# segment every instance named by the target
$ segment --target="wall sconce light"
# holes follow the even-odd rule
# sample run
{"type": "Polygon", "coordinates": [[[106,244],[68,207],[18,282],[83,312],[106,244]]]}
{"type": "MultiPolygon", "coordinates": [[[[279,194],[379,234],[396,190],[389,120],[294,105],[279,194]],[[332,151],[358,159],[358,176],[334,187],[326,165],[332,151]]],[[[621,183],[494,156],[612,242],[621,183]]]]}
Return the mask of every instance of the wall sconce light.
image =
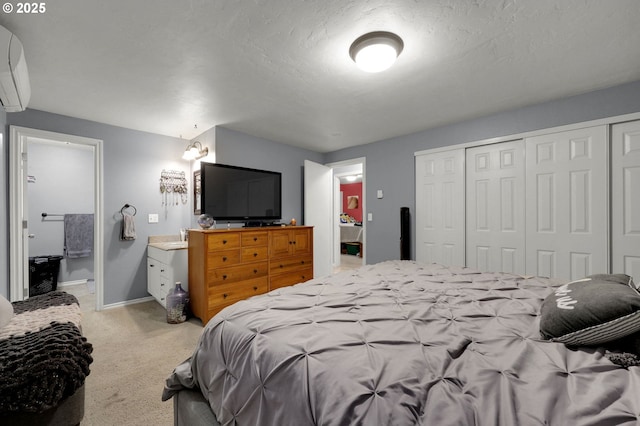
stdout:
{"type": "Polygon", "coordinates": [[[356,39],[352,44],[349,51],[351,57],[359,68],[364,71],[374,73],[386,70],[393,64],[403,49],[404,44],[401,38],[394,33],[383,31],[377,31],[365,34],[356,39]]]}
{"type": "Polygon", "coordinates": [[[185,150],[185,151],[182,157],[183,159],[191,161],[193,160],[197,160],[204,157],[208,155],[209,152],[207,147],[203,148],[201,143],[198,141],[194,141],[189,143],[185,150]]]}

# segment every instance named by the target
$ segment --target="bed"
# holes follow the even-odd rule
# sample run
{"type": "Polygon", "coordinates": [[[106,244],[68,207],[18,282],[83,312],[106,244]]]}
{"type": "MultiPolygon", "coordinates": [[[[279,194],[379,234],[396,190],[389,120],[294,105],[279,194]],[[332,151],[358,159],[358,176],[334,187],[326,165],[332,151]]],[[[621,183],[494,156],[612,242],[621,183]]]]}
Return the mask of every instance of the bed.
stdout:
{"type": "Polygon", "coordinates": [[[633,354],[612,350],[605,345],[570,346],[541,335],[541,309],[552,296],[573,308],[568,284],[548,279],[500,273],[481,273],[472,269],[421,264],[411,261],[387,261],[277,290],[229,306],[208,322],[191,357],[174,369],[165,382],[162,399],[174,398],[175,424],[276,425],[604,425],[637,424],[640,413],[640,369],[633,354]]]}
{"type": "Polygon", "coordinates": [[[0,425],[58,425],[62,426],[79,425],[84,413],[84,384],[86,376],[90,373],[92,346],[82,334],[80,326],[81,311],[76,297],[58,290],[9,304],[3,297],[2,315],[9,320],[0,327],[0,425]]]}

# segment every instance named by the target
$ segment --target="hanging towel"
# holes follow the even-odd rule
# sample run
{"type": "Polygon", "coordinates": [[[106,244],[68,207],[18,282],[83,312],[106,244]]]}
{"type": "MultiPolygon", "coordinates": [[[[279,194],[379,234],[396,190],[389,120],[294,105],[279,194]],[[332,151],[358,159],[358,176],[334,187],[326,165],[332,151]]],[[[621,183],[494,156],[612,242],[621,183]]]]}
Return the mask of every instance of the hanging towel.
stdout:
{"type": "Polygon", "coordinates": [[[126,212],[122,212],[123,218],[121,230],[121,240],[126,241],[131,240],[135,240],[136,236],[134,216],[126,212]]]}
{"type": "Polygon", "coordinates": [[[64,214],[64,255],[68,258],[75,258],[88,257],[92,255],[94,242],[94,214],[64,214]]]}

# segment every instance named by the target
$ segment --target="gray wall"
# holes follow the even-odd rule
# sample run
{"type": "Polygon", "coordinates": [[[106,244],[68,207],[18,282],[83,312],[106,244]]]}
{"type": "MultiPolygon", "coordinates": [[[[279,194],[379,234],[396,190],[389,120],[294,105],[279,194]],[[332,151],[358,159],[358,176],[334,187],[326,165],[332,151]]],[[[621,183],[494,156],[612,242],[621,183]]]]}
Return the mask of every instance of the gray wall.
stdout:
{"type": "Polygon", "coordinates": [[[319,153],[278,143],[221,127],[216,127],[216,162],[219,163],[282,172],[282,222],[287,222],[292,218],[296,218],[302,225],[303,211],[303,171],[304,159],[322,163],[324,157],[319,153]]]}
{"type": "MultiPolygon", "coordinates": [[[[104,248],[104,304],[107,305],[149,296],[146,289],[146,249],[148,235],[178,235],[179,228],[189,226],[191,201],[183,205],[165,207],[160,204],[162,199],[159,189],[159,181],[162,170],[181,170],[188,174],[190,164],[180,158],[187,143],[181,139],[142,132],[34,110],[28,110],[21,113],[9,114],[6,119],[8,124],[103,140],[103,164],[104,248]],[[119,241],[121,219],[120,210],[126,202],[137,207],[136,223],[137,239],[133,241],[119,241]],[[159,224],[147,224],[147,218],[150,213],[159,213],[159,224]]],[[[2,155],[8,155],[5,148],[2,155]]],[[[6,203],[6,195],[2,201],[6,203]]],[[[8,261],[4,255],[3,261],[8,261]]]]}
{"type": "MultiPolygon", "coordinates": [[[[28,174],[31,178],[27,185],[29,233],[34,235],[34,239],[29,239],[29,256],[63,255],[64,241],[64,218],[54,214],[80,213],[85,214],[94,213],[94,147],[47,142],[31,141],[28,144],[28,174]],[[47,213],[48,217],[42,217],[43,212],[47,213]]],[[[92,279],[94,270],[94,256],[78,258],[63,258],[61,262],[58,283],[77,280],[92,279]]]]}
{"type": "MultiPolygon", "coordinates": [[[[219,163],[282,171],[283,175],[283,220],[303,218],[303,163],[306,158],[322,164],[366,156],[367,207],[375,219],[367,224],[367,261],[371,263],[399,258],[399,209],[404,206],[410,207],[414,225],[414,152],[431,148],[451,145],[640,111],[640,81],[621,86],[427,130],[419,133],[325,154],[321,154],[255,137],[221,127],[215,129],[216,156],[219,163]],[[377,189],[384,190],[384,199],[376,199],[377,189]]],[[[38,111],[28,111],[5,115],[0,112],[0,122],[104,140],[105,278],[105,305],[147,296],[145,259],[147,235],[177,234],[179,228],[190,225],[193,220],[192,203],[164,209],[161,205],[158,183],[162,169],[179,169],[190,173],[189,164],[180,159],[186,144],[181,140],[38,111]],[[138,210],[136,220],[138,239],[133,242],[119,242],[120,209],[124,203],[134,204],[138,210]],[[153,225],[145,223],[148,213],[160,213],[160,223],[153,225]]],[[[0,248],[0,267],[7,283],[0,286],[0,292],[8,293],[8,213],[0,219],[0,241],[6,241],[0,248]]],[[[7,176],[8,146],[5,141],[0,152],[0,172],[7,176]]],[[[7,192],[8,178],[0,190],[0,208],[8,212],[7,192]]]]}
{"type": "MultiPolygon", "coordinates": [[[[414,152],[423,150],[508,135],[630,113],[640,112],[640,81],[568,98],[509,111],[485,117],[436,128],[405,136],[329,153],[323,159],[327,163],[366,156],[366,194],[367,210],[373,214],[373,222],[367,222],[367,244],[365,248],[368,264],[390,259],[399,259],[400,207],[409,207],[412,215],[412,229],[415,229],[414,152]],[[384,199],[376,199],[376,192],[379,188],[384,191],[384,199]]],[[[415,242],[412,241],[412,253],[415,253],[415,242]]]]}

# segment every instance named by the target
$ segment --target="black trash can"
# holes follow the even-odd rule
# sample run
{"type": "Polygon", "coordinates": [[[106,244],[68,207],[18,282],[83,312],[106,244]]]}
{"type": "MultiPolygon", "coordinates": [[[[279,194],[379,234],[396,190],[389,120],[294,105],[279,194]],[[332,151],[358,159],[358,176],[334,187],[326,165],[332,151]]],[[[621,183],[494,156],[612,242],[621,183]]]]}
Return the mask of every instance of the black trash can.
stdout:
{"type": "Polygon", "coordinates": [[[47,293],[57,289],[58,276],[60,268],[60,262],[63,257],[56,255],[50,255],[44,256],[29,257],[29,297],[47,293]]]}

